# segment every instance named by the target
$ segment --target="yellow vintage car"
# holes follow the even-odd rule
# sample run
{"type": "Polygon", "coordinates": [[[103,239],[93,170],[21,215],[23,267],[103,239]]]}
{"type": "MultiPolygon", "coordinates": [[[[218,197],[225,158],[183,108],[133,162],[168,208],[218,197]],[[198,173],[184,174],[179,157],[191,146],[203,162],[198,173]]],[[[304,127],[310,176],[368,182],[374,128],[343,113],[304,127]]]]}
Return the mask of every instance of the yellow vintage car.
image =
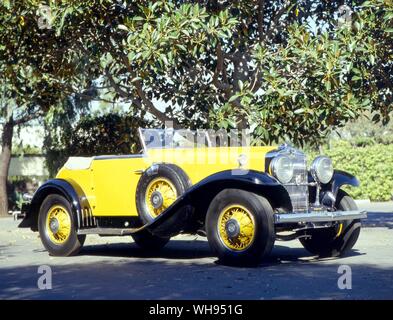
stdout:
{"type": "Polygon", "coordinates": [[[318,156],[307,169],[306,154],[289,146],[244,147],[232,146],[206,131],[198,131],[165,129],[138,129],[143,149],[140,154],[119,156],[71,157],[54,178],[41,185],[32,198],[23,208],[24,219],[19,227],[28,227],[39,232],[43,245],[51,255],[60,256],[75,255],[81,250],[87,234],[132,236],[137,245],[148,250],[159,250],[174,236],[184,233],[206,236],[212,249],[222,263],[238,265],[256,265],[269,254],[276,240],[288,240],[299,239],[303,246],[312,253],[321,257],[342,255],[353,247],[358,238],[361,226],[360,219],[367,217],[365,212],[358,210],[352,198],[340,188],[345,185],[358,186],[358,180],[350,174],[333,169],[331,160],[324,156],[318,156]]]}

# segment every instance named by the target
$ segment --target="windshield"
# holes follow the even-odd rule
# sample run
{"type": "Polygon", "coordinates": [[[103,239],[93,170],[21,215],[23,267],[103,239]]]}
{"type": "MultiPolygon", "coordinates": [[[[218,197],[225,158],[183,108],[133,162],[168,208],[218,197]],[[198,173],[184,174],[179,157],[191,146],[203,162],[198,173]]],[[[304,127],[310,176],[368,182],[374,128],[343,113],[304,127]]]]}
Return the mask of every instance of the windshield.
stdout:
{"type": "Polygon", "coordinates": [[[140,128],[139,131],[141,141],[143,146],[145,150],[151,149],[164,148],[194,148],[207,147],[211,145],[207,131],[200,131],[184,130],[186,129],[176,130],[171,128],[167,129],[148,129],[140,128]]]}

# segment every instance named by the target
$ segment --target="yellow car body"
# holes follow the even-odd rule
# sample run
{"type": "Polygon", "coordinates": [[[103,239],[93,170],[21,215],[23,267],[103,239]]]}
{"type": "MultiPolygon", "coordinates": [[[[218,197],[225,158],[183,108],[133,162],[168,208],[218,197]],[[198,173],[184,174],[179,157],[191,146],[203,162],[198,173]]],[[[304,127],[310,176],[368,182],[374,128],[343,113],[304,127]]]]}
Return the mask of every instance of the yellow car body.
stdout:
{"type": "Polygon", "coordinates": [[[138,216],[135,199],[137,185],[142,173],[154,163],[171,163],[180,167],[190,179],[191,183],[195,184],[215,173],[226,170],[235,170],[239,168],[239,157],[243,156],[247,157],[246,164],[241,168],[265,171],[265,155],[276,147],[269,147],[227,147],[205,148],[153,149],[147,150],[146,154],[138,156],[107,156],[93,158],[89,167],[82,169],[70,169],[65,166],[58,173],[56,177],[68,181],[73,186],[80,196],[86,199],[83,209],[90,210],[93,216],[138,216]]]}

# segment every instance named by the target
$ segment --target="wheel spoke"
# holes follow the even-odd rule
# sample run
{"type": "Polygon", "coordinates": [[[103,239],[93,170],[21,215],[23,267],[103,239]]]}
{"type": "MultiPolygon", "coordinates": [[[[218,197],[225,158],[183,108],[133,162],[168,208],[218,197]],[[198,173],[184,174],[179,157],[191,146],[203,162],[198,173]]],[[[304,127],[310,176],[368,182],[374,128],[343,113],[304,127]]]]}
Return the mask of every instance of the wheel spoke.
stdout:
{"type": "Polygon", "coordinates": [[[232,250],[239,251],[247,249],[251,244],[253,240],[255,231],[253,219],[251,214],[249,210],[240,205],[232,205],[223,209],[219,217],[218,227],[219,235],[221,240],[228,248],[232,250]],[[234,223],[238,225],[239,230],[237,234],[229,236],[227,229],[226,231],[227,224],[231,219],[232,221],[228,223],[234,223]]]}
{"type": "Polygon", "coordinates": [[[145,200],[148,210],[150,214],[154,218],[163,212],[167,208],[175,201],[177,197],[177,193],[176,189],[172,183],[168,180],[164,178],[157,178],[148,184],[145,200]],[[162,202],[159,207],[155,207],[152,199],[153,193],[159,194],[162,198],[162,202]]]}
{"type": "Polygon", "coordinates": [[[63,244],[69,237],[71,233],[71,219],[68,212],[63,206],[57,205],[48,210],[46,227],[50,240],[56,244],[63,244]]]}

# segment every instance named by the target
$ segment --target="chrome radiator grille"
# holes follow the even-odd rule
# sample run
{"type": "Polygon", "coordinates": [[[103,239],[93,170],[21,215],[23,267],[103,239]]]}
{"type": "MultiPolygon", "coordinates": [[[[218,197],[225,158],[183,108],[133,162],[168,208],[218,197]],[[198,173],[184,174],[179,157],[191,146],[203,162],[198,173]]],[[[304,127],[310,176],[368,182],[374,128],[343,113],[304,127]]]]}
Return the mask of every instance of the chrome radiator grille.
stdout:
{"type": "Polygon", "coordinates": [[[303,153],[299,152],[295,152],[290,155],[292,157],[294,165],[294,174],[292,180],[288,184],[284,185],[289,194],[293,208],[293,212],[307,212],[309,209],[309,199],[308,182],[307,161],[306,157],[303,153]]]}

